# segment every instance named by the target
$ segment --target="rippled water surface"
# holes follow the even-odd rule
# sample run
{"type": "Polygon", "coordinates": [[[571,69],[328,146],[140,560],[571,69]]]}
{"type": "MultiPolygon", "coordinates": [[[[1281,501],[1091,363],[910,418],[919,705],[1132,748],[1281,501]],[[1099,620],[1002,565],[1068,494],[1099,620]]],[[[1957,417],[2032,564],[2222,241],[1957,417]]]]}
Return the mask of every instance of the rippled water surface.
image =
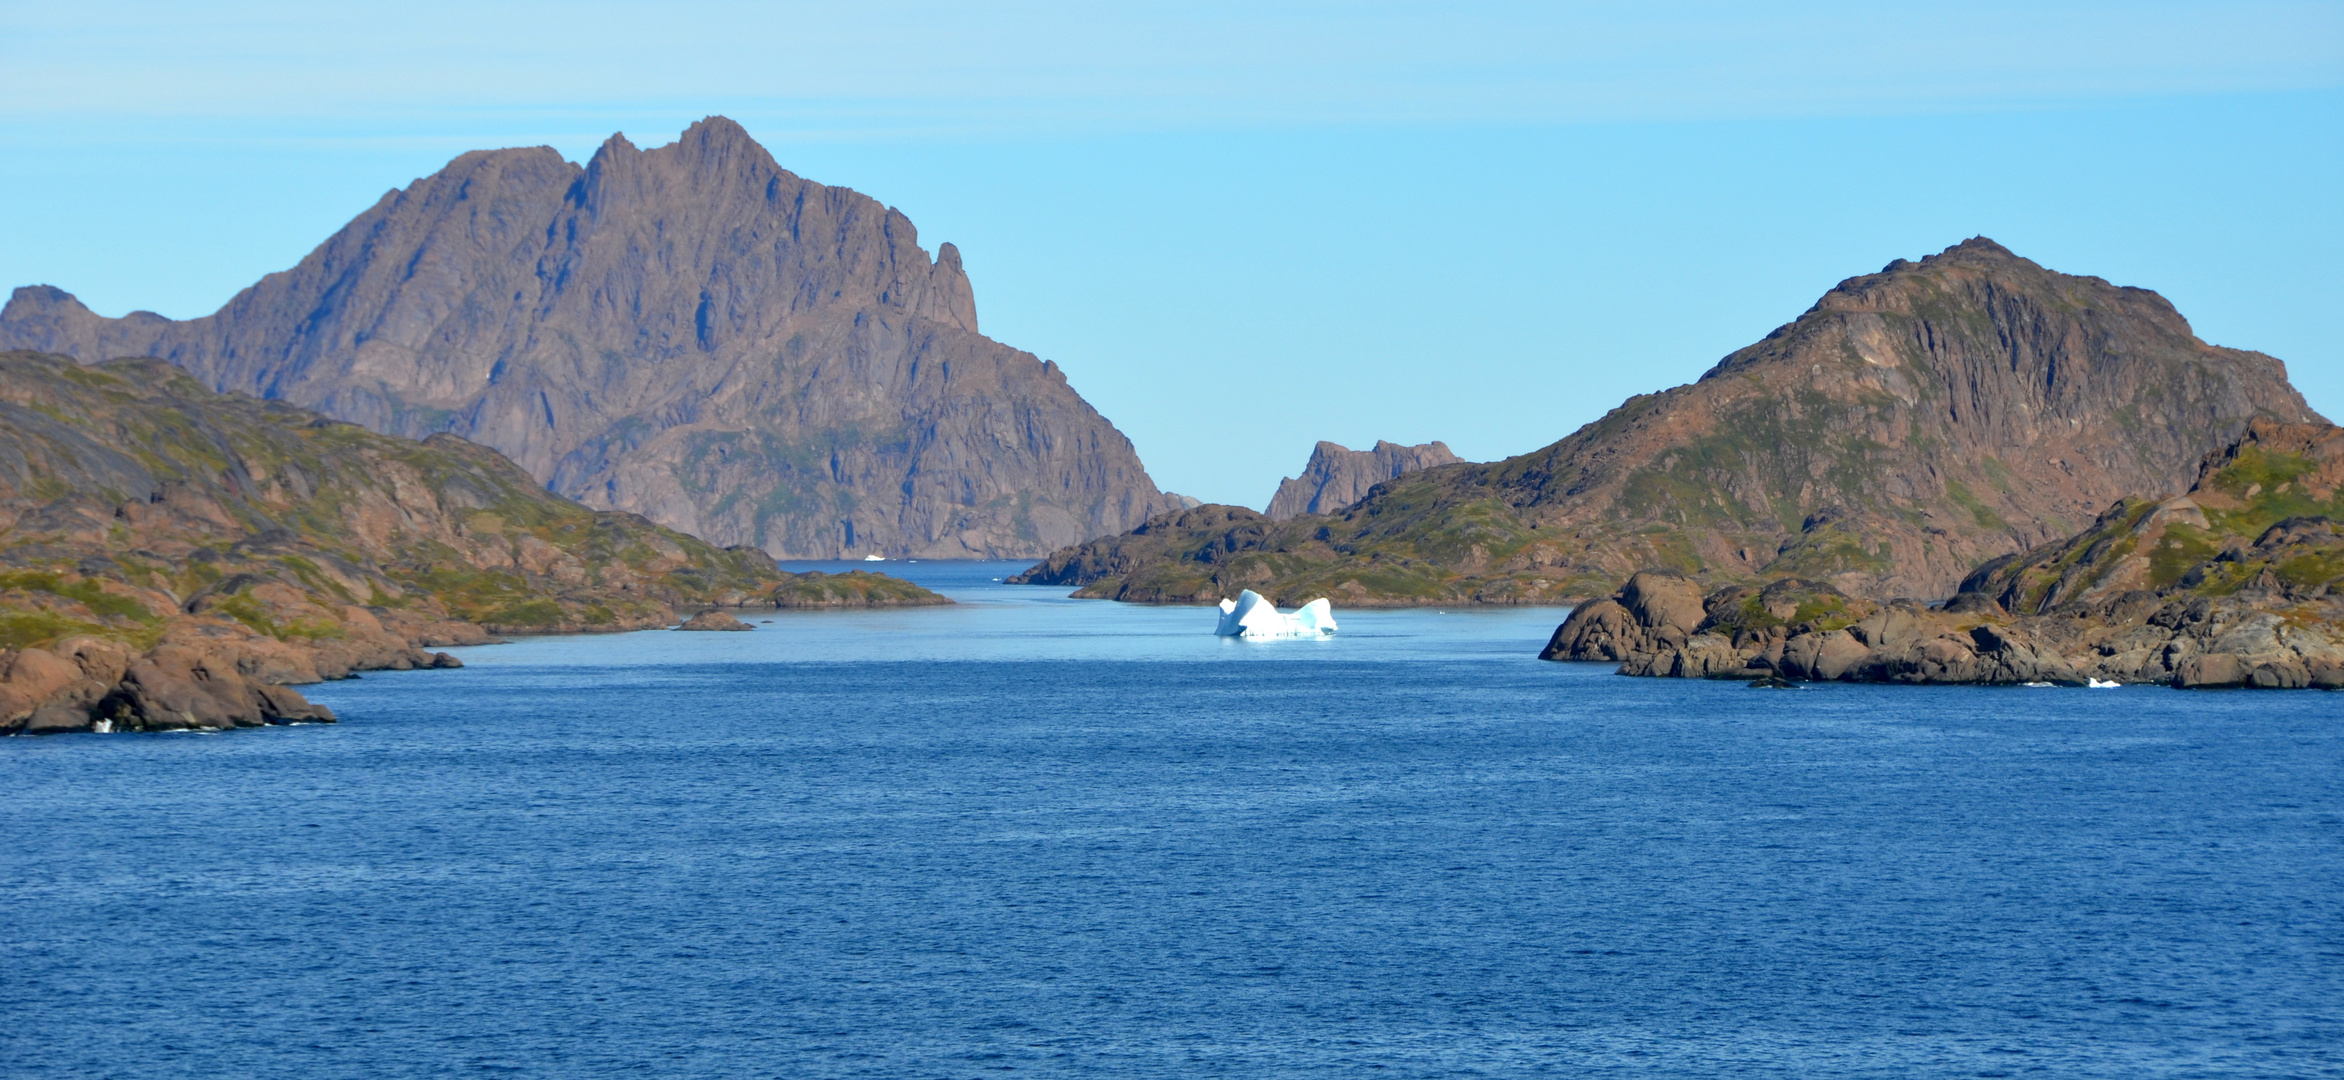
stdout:
{"type": "Polygon", "coordinates": [[[1830,686],[1789,691],[1639,679],[1532,659],[1560,612],[1338,612],[1344,630],[1328,641],[1248,643],[1212,639],[1208,612],[1065,601],[1059,591],[995,585],[1015,565],[888,563],[965,601],[949,610],[773,616],[755,632],[540,639],[464,651],[463,671],[383,674],[313,689],[346,723],[227,734],[0,739],[7,826],[0,848],[0,1076],[1239,1076],[2344,1076],[2344,698],[2335,695],[1830,686]]]}

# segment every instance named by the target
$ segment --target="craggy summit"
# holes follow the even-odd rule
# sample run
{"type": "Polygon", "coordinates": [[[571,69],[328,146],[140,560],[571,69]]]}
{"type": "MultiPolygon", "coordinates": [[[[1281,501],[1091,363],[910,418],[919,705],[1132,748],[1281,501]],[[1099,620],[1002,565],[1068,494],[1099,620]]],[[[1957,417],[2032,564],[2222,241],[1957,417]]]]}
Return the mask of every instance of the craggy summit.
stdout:
{"type": "Polygon", "coordinates": [[[676,143],[645,151],[614,135],[580,168],[547,147],[474,152],[380,200],[290,270],[269,275],[210,316],[178,322],[144,312],[106,320],[54,287],[20,288],[0,316],[0,346],[66,354],[87,362],[152,355],[184,367],[210,388],[290,401],[379,431],[414,438],[447,431],[501,450],[554,490],[597,508],[627,510],[723,545],[754,544],[779,557],[1024,557],[1127,528],[1176,505],[1157,491],[1125,437],[1078,396],[1056,366],[982,336],[960,252],[944,243],[931,260],[905,215],[857,192],[790,174],[733,121],[714,116],[691,126],[676,143]]]}

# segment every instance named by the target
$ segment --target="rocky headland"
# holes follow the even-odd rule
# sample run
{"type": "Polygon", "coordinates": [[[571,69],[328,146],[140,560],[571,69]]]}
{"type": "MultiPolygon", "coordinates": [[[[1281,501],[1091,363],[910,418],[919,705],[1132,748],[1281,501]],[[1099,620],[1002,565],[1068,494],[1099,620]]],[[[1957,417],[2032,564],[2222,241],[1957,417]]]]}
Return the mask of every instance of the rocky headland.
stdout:
{"type": "Polygon", "coordinates": [[[1054,551],[1023,579],[1078,587],[1077,595],[1163,602],[1210,602],[1249,587],[1286,605],[1325,595],[1341,606],[1562,603],[1604,596],[1639,569],[1670,569],[1708,591],[1796,576],[1854,598],[1947,597],[1979,562],[2053,543],[2078,532],[2118,498],[2183,488],[2203,456],[2237,441],[2252,420],[2319,423],[2275,357],[2200,342],[2174,307],[2154,292],[2052,271],[1981,238],[1840,283],[1799,318],[1722,360],[1695,383],[1631,400],[1552,446],[1494,463],[1441,465],[1387,480],[1341,511],[1277,521],[1241,508],[1212,506],[1153,517],[1128,533],[1054,551]]]}
{"type": "Polygon", "coordinates": [[[790,575],[772,591],[769,600],[774,607],[784,609],[853,609],[950,605],[952,600],[914,583],[880,573],[851,569],[842,573],[808,571],[790,575]]]}
{"type": "Polygon", "coordinates": [[[597,512],[550,493],[498,452],[443,433],[419,442],[382,435],[281,402],[209,391],[183,370],[153,359],[82,365],[64,356],[0,353],[0,733],[224,727],[333,718],[288,687],[370,670],[457,666],[439,647],[490,642],[498,634],[631,630],[672,624],[676,608],[765,601],[784,578],[757,549],[721,549],[627,513],[597,512]]]}
{"type": "Polygon", "coordinates": [[[1759,587],[1730,586],[1712,591],[1678,572],[1643,572],[1609,597],[1575,609],[1540,655],[1545,659],[1617,661],[1622,674],[1672,677],[1916,683],[2159,682],[2181,687],[2344,688],[2344,439],[2344,428],[2256,421],[2238,442],[2206,460],[2194,485],[2181,497],[2120,499],[2077,536],[1979,565],[1943,606],[1852,597],[1824,583],[1788,578],[1759,587]]]}
{"type": "Polygon", "coordinates": [[[1462,461],[1441,441],[1409,446],[1378,440],[1371,451],[1354,451],[1329,441],[1318,441],[1300,477],[1284,478],[1267,507],[1267,516],[1277,522],[1308,514],[1329,515],[1361,500],[1376,484],[1424,469],[1462,461]]]}
{"type": "Polygon", "coordinates": [[[1023,558],[1128,528],[1178,505],[1156,489],[1127,438],[1078,395],[1057,366],[983,336],[960,252],[947,242],[930,257],[905,215],[864,195],[790,174],[732,120],[710,116],[669,145],[645,151],[614,135],[581,168],[549,147],[476,151],[378,201],[291,269],[266,276],[211,315],[177,322],[145,311],[104,319],[55,287],[18,288],[0,315],[0,345],[97,360],[154,355],[183,367],[209,388],[286,401],[409,439],[449,432],[500,450],[553,490],[596,508],[628,511],[722,545],[754,545],[777,557],[1023,558]]]}

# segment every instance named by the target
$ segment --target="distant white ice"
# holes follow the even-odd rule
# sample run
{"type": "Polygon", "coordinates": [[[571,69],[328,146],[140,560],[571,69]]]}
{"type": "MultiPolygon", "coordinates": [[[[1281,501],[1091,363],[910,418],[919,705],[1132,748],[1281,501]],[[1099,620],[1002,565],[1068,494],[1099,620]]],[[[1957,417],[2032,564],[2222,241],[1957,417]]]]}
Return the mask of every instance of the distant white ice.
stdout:
{"type": "Polygon", "coordinates": [[[1314,599],[1290,614],[1279,612],[1274,605],[1252,590],[1244,590],[1235,601],[1224,599],[1220,604],[1221,616],[1215,633],[1220,636],[1259,638],[1288,637],[1316,637],[1334,634],[1336,626],[1329,601],[1324,598],[1314,599]]]}

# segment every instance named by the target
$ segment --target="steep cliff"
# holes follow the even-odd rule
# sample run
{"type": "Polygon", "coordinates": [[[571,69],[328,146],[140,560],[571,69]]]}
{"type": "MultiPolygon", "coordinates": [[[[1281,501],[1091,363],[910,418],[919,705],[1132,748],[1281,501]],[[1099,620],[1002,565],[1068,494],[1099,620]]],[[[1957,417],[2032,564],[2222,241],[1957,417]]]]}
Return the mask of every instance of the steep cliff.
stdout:
{"type": "Polygon", "coordinates": [[[1982,238],[1841,283],[1798,319],[1721,361],[1696,383],[1634,398],[1557,444],[1501,462],[1441,467],[1391,480],[1340,514],[1224,527],[1188,539],[1157,535],[1151,545],[1176,555],[1115,568],[1065,551],[1030,572],[1034,581],[1083,585],[1082,595],[1177,602],[1206,601],[1249,587],[1289,604],[1322,594],[1350,604],[1539,603],[1602,596],[1639,569],[1667,568],[1709,585],[1802,576],[1857,596],[1945,597],[1978,562],[2070,535],[2116,498],[2185,488],[2201,456],[2237,439],[2251,420],[2318,421],[2274,357],[2199,342],[2177,310],[2154,292],[2050,271],[1982,238]]]}
{"type": "Polygon", "coordinates": [[[1371,451],[1353,451],[1330,441],[1318,442],[1300,477],[1283,479],[1268,506],[1267,513],[1272,520],[1283,521],[1305,514],[1332,514],[1360,500],[1377,484],[1411,473],[1461,461],[1442,441],[1407,446],[1379,440],[1371,451]]]}
{"type": "Polygon", "coordinates": [[[385,196],[289,271],[268,275],[211,316],[180,322],[145,313],[105,320],[53,287],[19,288],[0,316],[0,345],[97,360],[152,354],[184,367],[213,389],[286,400],[393,435],[456,434],[501,450],[554,490],[599,508],[631,511],[720,544],[755,544],[778,556],[1021,557],[1128,528],[1174,505],[1155,489],[1127,439],[1070,388],[1058,367],[979,335],[972,289],[953,244],[929,258],[908,218],[859,193],[807,181],[783,169],[734,122],[715,116],[692,126],[677,143],[643,152],[615,135],[581,169],[547,147],[465,153],[438,173],[385,196]]]}
{"type": "Polygon", "coordinates": [[[630,514],[592,511],[550,493],[496,452],[443,433],[421,443],[381,435],[283,403],[209,392],[183,371],[149,358],[81,366],[64,356],[0,353],[0,729],[161,728],[326,718],[279,684],[311,682],[372,668],[447,665],[424,647],[490,641],[489,633],[632,629],[666,624],[680,605],[767,603],[785,579],[757,550],[722,550],[630,514]]]}

